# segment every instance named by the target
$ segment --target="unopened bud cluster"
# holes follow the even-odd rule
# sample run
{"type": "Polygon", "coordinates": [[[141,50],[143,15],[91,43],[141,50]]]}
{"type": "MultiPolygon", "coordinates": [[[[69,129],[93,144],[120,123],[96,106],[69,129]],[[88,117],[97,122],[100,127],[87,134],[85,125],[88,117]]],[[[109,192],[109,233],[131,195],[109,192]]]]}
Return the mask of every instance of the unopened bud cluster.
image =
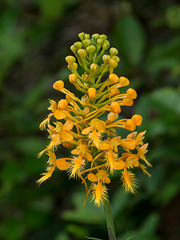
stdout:
{"type": "Polygon", "coordinates": [[[118,50],[110,45],[106,35],[93,34],[92,36],[84,33],[79,34],[80,41],[74,43],[70,48],[75,56],[67,56],[65,59],[71,72],[69,75],[69,81],[83,95],[81,99],[64,87],[64,82],[60,80],[55,82],[53,87],[65,95],[63,99],[58,102],[51,100],[49,110],[51,111],[47,118],[40,124],[40,130],[48,130],[50,141],[49,145],[38,155],[40,156],[46,152],[49,157],[47,170],[38,181],[39,184],[48,179],[56,168],[62,171],[66,170],[71,178],[79,177],[84,184],[87,194],[86,200],[88,196],[92,191],[92,198],[98,207],[106,199],[107,193],[106,185],[111,182],[110,178],[116,172],[120,172],[123,185],[125,189],[134,193],[137,184],[136,183],[135,175],[132,171],[133,168],[140,168],[145,174],[150,175],[146,170],[147,166],[151,166],[145,156],[148,144],[143,144],[145,131],[138,134],[135,130],[142,122],[142,117],[136,113],[129,119],[119,117],[122,106],[133,106],[133,101],[137,98],[137,94],[134,89],[130,88],[123,93],[123,87],[127,87],[130,83],[126,77],[117,75],[113,72],[120,60],[118,56],[118,50]],[[56,153],[60,154],[60,145],[71,149],[71,156],[64,158],[57,158],[56,153]],[[115,133],[118,128],[126,129],[130,132],[125,139],[115,133]],[[106,115],[106,121],[101,120],[101,115],[106,115]],[[78,73],[80,68],[83,69],[83,74],[78,73]]]}

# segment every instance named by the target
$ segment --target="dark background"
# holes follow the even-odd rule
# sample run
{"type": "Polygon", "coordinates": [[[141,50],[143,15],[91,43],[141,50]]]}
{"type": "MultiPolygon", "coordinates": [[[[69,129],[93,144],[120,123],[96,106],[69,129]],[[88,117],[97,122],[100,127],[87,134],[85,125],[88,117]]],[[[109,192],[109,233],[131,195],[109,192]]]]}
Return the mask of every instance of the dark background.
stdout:
{"type": "MultiPolygon", "coordinates": [[[[79,32],[107,34],[112,46],[118,48],[121,61],[115,72],[120,76],[127,76],[131,82],[130,86],[136,89],[138,93],[138,98],[135,102],[134,106],[125,110],[124,115],[129,117],[134,113],[142,114],[144,120],[142,126],[138,128],[138,132],[147,129],[146,140],[149,144],[149,152],[147,156],[153,166],[150,170],[151,178],[143,175],[140,171],[136,171],[139,181],[138,195],[123,192],[119,178],[115,176],[109,188],[109,192],[118,240],[151,240],[161,239],[172,240],[178,240],[180,235],[179,229],[180,215],[180,151],[180,86],[180,6],[179,1],[171,0],[156,1],[150,0],[129,1],[101,0],[30,0],[0,0],[0,106],[1,110],[0,121],[0,240],[50,240],[82,240],[87,236],[96,237],[106,240],[107,236],[103,209],[94,207],[89,198],[85,207],[82,206],[86,192],[80,181],[69,180],[66,174],[58,170],[53,174],[52,178],[38,187],[35,182],[46,167],[46,157],[37,160],[36,155],[48,144],[47,134],[38,130],[39,123],[47,116],[48,99],[59,99],[58,91],[53,90],[52,86],[55,81],[60,79],[64,80],[66,88],[72,89],[68,82],[69,71],[66,67],[65,56],[71,54],[69,48],[74,41],[79,41],[77,36],[79,32]]],[[[62,149],[64,155],[70,154],[62,149]]]]}

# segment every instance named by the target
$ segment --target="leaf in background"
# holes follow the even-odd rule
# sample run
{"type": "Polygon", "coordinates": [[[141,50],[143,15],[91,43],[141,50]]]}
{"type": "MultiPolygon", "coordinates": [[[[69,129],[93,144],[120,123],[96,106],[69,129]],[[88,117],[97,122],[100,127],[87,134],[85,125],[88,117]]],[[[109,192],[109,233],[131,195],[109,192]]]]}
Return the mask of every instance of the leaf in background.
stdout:
{"type": "Polygon", "coordinates": [[[70,240],[68,236],[65,232],[62,232],[58,233],[58,234],[55,238],[54,240],[70,240]]]}
{"type": "Polygon", "coordinates": [[[159,193],[157,197],[157,202],[159,203],[160,201],[163,206],[167,206],[173,199],[176,195],[177,196],[180,191],[180,180],[179,182],[180,177],[180,173],[177,168],[173,173],[173,175],[168,180],[167,184],[165,184],[159,193]]]}
{"type": "Polygon", "coordinates": [[[25,44],[24,40],[25,36],[25,31],[21,30],[20,31],[16,25],[17,24],[15,19],[7,19],[3,19],[4,21],[1,20],[0,27],[0,36],[1,34],[0,43],[0,63],[1,67],[0,76],[0,88],[4,77],[8,74],[9,69],[15,62],[16,61],[22,57],[26,50],[25,48],[25,44]]]}
{"type": "Polygon", "coordinates": [[[22,171],[20,164],[17,163],[17,160],[16,162],[14,158],[12,161],[9,161],[1,167],[0,179],[2,180],[3,184],[5,184],[9,186],[9,190],[18,182],[19,182],[23,181],[25,177],[23,172],[22,171]]]}
{"type": "Polygon", "coordinates": [[[155,232],[157,227],[158,227],[159,217],[157,213],[151,213],[146,219],[146,220],[142,225],[140,231],[141,233],[145,233],[146,235],[150,235],[155,232]]]}
{"type": "Polygon", "coordinates": [[[131,240],[129,239],[136,240],[158,240],[157,236],[156,236],[155,232],[158,226],[159,218],[158,214],[156,213],[151,213],[146,219],[144,223],[141,226],[139,230],[130,232],[130,231],[125,232],[124,234],[119,236],[117,239],[120,240],[131,240]]]}
{"type": "Polygon", "coordinates": [[[172,114],[180,116],[180,91],[177,89],[169,87],[163,87],[165,88],[157,89],[151,94],[151,101],[156,108],[158,108],[159,112],[165,113],[167,116],[167,113],[170,117],[171,115],[172,114]]]}
{"type": "Polygon", "coordinates": [[[89,203],[87,199],[87,201],[85,206],[83,206],[83,204],[85,197],[86,196],[84,192],[76,192],[72,197],[75,208],[74,210],[67,210],[63,212],[62,216],[64,220],[72,221],[81,223],[92,224],[98,224],[103,222],[104,220],[103,208],[95,208],[94,205],[89,203]]]}
{"type": "Polygon", "coordinates": [[[40,1],[40,4],[39,4],[41,11],[43,15],[44,16],[45,16],[51,19],[55,19],[59,17],[63,14],[64,10],[64,1],[54,0],[47,0],[45,1],[40,1]]]}
{"type": "Polygon", "coordinates": [[[172,70],[178,66],[179,66],[180,62],[180,58],[179,54],[180,48],[180,38],[179,36],[175,36],[177,37],[168,42],[166,41],[160,44],[157,44],[153,47],[151,49],[147,58],[147,61],[145,66],[147,71],[150,72],[157,72],[157,73],[162,70],[168,70],[166,69],[172,70]]]}
{"type": "Polygon", "coordinates": [[[102,239],[90,237],[86,237],[87,239],[96,240],[102,240],[102,239]]]}
{"type": "Polygon", "coordinates": [[[141,24],[140,23],[134,16],[130,15],[125,15],[127,16],[122,17],[119,21],[115,27],[114,32],[115,37],[116,36],[117,44],[116,48],[118,48],[120,53],[122,52],[129,62],[130,64],[135,65],[139,64],[143,57],[144,50],[146,42],[146,38],[144,30],[141,24]]]}
{"type": "Polygon", "coordinates": [[[16,149],[23,153],[24,154],[28,156],[30,156],[34,157],[35,160],[37,155],[44,147],[44,143],[46,143],[41,139],[34,136],[30,137],[32,136],[28,136],[20,139],[22,140],[20,141],[19,142],[17,138],[15,144],[16,149]]]}
{"type": "Polygon", "coordinates": [[[130,195],[126,193],[122,187],[119,187],[114,194],[111,202],[112,212],[113,216],[115,216],[122,212],[128,204],[130,199],[129,196],[130,195]]]}
{"type": "Polygon", "coordinates": [[[136,112],[141,115],[142,115],[143,119],[143,124],[142,124],[145,129],[144,121],[146,123],[149,119],[149,115],[151,107],[150,102],[150,97],[149,95],[151,94],[145,94],[147,95],[143,94],[145,95],[141,95],[141,97],[139,97],[139,99],[138,103],[135,107],[135,112],[136,112]]]}
{"type": "MultiPolygon", "coordinates": [[[[49,86],[47,81],[48,77],[43,78],[40,82],[37,82],[36,87],[33,88],[28,91],[24,100],[23,105],[27,108],[33,108],[35,110],[37,109],[33,106],[37,106],[47,90],[49,86]]],[[[50,77],[49,78],[50,80],[50,77]]]]}
{"type": "Polygon", "coordinates": [[[0,229],[0,238],[6,240],[17,240],[24,239],[24,236],[23,236],[26,230],[25,227],[25,225],[21,223],[20,225],[19,222],[14,219],[6,219],[2,224],[1,222],[0,229]]]}
{"type": "Polygon", "coordinates": [[[177,5],[173,5],[175,6],[171,6],[167,7],[165,14],[166,20],[167,25],[171,28],[179,28],[180,26],[180,7],[177,5]]]}
{"type": "Polygon", "coordinates": [[[148,193],[152,194],[153,193],[158,193],[159,195],[159,190],[162,188],[165,176],[165,168],[163,167],[161,167],[161,165],[156,163],[156,165],[154,164],[153,167],[150,172],[151,173],[151,177],[149,178],[144,179],[144,185],[146,185],[145,187],[148,193]],[[154,166],[155,165],[155,168],[154,166]]]}
{"type": "Polygon", "coordinates": [[[51,19],[56,19],[62,16],[64,13],[67,7],[73,5],[79,1],[75,0],[45,0],[41,0],[39,4],[42,14],[47,17],[51,19]]]}
{"type": "Polygon", "coordinates": [[[83,239],[84,240],[84,236],[87,235],[88,235],[88,231],[86,227],[84,226],[82,226],[74,224],[69,224],[68,226],[67,224],[66,231],[67,232],[74,236],[75,238],[81,240],[79,239],[83,239]]]}

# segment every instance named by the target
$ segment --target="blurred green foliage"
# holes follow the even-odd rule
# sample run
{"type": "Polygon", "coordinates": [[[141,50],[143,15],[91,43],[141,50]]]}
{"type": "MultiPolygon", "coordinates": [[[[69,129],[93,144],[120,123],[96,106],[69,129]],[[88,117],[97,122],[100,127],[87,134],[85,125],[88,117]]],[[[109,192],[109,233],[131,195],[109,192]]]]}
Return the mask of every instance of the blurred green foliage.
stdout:
{"type": "MultiPolygon", "coordinates": [[[[104,1],[52,0],[26,1],[2,0],[0,8],[0,94],[1,98],[0,133],[0,161],[1,166],[0,177],[1,182],[0,195],[0,239],[7,240],[19,240],[23,239],[32,240],[50,239],[59,240],[92,239],[96,237],[103,240],[107,239],[103,209],[97,209],[89,201],[82,207],[85,195],[85,191],[80,183],[68,178],[64,173],[57,171],[49,181],[38,187],[35,182],[45,167],[45,157],[41,159],[36,159],[36,155],[44,148],[47,143],[45,134],[39,131],[38,126],[47,113],[48,98],[59,99],[60,95],[52,89],[52,84],[58,79],[64,80],[66,87],[74,91],[73,87],[68,84],[67,77],[68,73],[64,59],[66,55],[70,53],[69,47],[77,38],[77,34],[82,31],[90,33],[98,32],[107,34],[113,46],[119,49],[120,63],[116,74],[128,77],[131,82],[131,87],[135,87],[138,93],[138,97],[133,112],[143,115],[144,121],[138,131],[147,129],[147,140],[149,144],[149,152],[148,157],[153,166],[151,170],[152,178],[147,178],[139,173],[139,190],[136,196],[124,192],[119,183],[119,175],[115,178],[109,190],[118,239],[149,240],[164,239],[177,240],[180,235],[178,222],[180,209],[180,171],[179,167],[180,145],[180,86],[180,6],[178,1],[158,2],[154,0],[150,1],[104,1]]],[[[123,114],[129,117],[133,111],[129,108],[125,108],[123,114]]],[[[68,151],[62,148],[61,155],[69,155],[68,151]]]]}

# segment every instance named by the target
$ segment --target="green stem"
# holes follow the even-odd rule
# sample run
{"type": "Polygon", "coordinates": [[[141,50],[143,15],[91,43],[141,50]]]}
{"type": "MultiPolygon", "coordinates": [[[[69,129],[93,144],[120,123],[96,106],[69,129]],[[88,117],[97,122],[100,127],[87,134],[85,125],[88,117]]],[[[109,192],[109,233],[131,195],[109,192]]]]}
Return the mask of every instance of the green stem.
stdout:
{"type": "Polygon", "coordinates": [[[108,197],[104,202],[103,204],[104,208],[105,215],[106,219],[107,228],[108,232],[109,240],[116,240],[116,237],[114,225],[113,218],[112,216],[110,203],[108,197]]]}

